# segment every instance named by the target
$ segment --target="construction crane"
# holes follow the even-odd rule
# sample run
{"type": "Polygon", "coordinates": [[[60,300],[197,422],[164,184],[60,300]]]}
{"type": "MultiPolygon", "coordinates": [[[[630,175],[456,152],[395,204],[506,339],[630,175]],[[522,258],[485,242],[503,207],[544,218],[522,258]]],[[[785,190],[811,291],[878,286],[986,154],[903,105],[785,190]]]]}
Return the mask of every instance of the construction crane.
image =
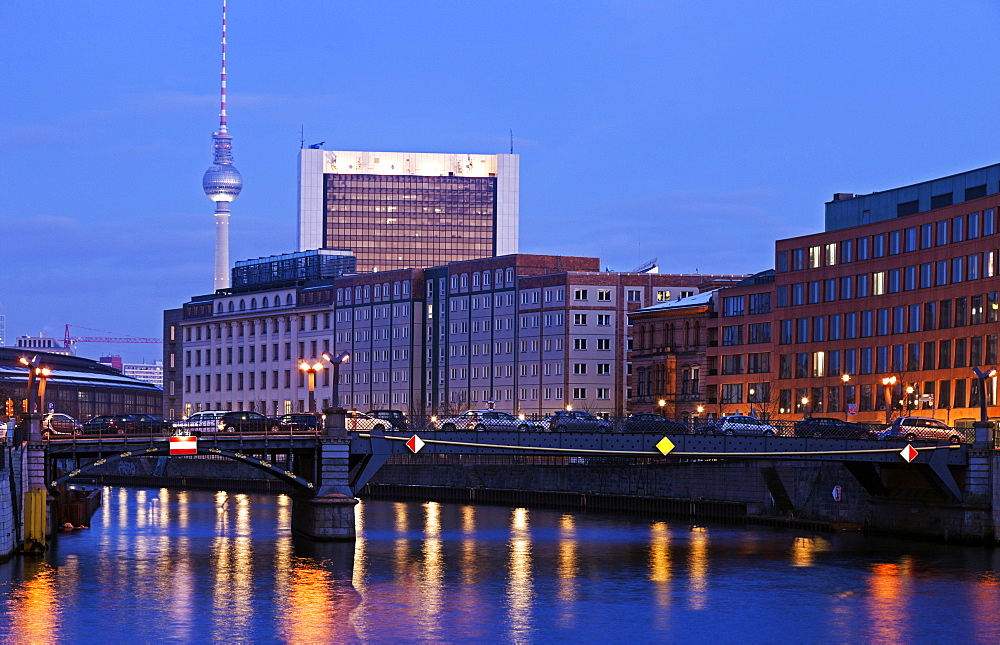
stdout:
{"type": "MultiPolygon", "coordinates": [[[[71,348],[74,343],[81,342],[125,343],[154,343],[158,344],[162,343],[162,339],[158,338],[149,338],[129,336],[71,336],[70,328],[71,324],[65,324],[64,348],[71,348]]],[[[115,333],[103,330],[99,330],[75,325],[73,325],[74,328],[109,334],[115,333]]]]}

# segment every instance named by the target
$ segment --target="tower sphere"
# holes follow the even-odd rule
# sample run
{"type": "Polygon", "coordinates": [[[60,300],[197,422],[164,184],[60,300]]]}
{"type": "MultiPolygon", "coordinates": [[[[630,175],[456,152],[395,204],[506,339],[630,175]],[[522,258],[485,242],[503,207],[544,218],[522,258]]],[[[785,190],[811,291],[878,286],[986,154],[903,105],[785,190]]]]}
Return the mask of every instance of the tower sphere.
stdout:
{"type": "Polygon", "coordinates": [[[231,202],[240,194],[243,184],[241,174],[232,164],[213,164],[205,173],[203,177],[203,188],[209,199],[215,202],[231,202]]]}

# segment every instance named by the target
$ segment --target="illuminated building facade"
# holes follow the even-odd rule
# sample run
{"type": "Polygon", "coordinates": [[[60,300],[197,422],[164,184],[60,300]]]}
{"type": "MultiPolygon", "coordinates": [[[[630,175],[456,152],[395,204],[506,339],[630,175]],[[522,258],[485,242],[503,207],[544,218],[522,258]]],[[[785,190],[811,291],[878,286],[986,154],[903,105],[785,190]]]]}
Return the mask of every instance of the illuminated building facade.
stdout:
{"type": "Polygon", "coordinates": [[[352,249],[357,257],[357,269],[360,273],[439,266],[447,263],[517,253],[518,242],[519,157],[514,154],[491,155],[337,151],[307,148],[300,151],[299,216],[299,250],[324,249],[352,249]]]}
{"type": "Polygon", "coordinates": [[[985,394],[988,406],[996,406],[996,379],[987,379],[985,393],[972,369],[997,367],[1000,312],[997,211],[1000,206],[1000,164],[952,176],[870,195],[837,194],[827,206],[827,232],[777,241],[774,282],[749,291],[723,290],[717,295],[708,351],[708,402],[721,412],[744,411],[751,405],[749,389],[764,381],[771,382],[766,401],[757,387],[758,404],[788,418],[830,415],[876,423],[907,412],[963,425],[979,418],[980,397],[985,394]],[[751,373],[760,353],[770,353],[768,370],[751,373]],[[765,297],[772,301],[769,315],[753,309],[765,297]],[[766,327],[771,343],[753,344],[766,327]]]}
{"type": "MultiPolygon", "coordinates": [[[[350,353],[351,359],[340,366],[339,404],[361,410],[391,407],[415,416],[488,407],[517,413],[544,414],[568,406],[608,414],[624,414],[631,378],[626,352],[631,338],[626,313],[647,305],[691,295],[718,276],[601,272],[598,258],[517,254],[455,263],[424,269],[403,269],[279,283],[264,281],[255,288],[234,288],[191,299],[183,308],[165,312],[164,355],[166,413],[179,416],[203,409],[251,409],[272,415],[302,410],[309,400],[306,380],[296,366],[302,359],[313,363],[324,354],[350,353]]],[[[332,404],[331,369],[325,369],[316,379],[315,401],[320,408],[332,404]]]]}

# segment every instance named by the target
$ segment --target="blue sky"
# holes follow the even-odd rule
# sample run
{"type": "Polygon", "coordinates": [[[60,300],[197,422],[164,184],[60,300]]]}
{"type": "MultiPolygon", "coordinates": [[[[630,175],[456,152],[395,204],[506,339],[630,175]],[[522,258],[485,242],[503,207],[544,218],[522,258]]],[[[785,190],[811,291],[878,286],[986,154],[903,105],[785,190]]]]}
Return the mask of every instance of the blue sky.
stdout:
{"type": "MultiPolygon", "coordinates": [[[[231,219],[231,259],[243,259],[296,250],[296,159],[301,125],[307,144],[325,141],[327,149],[494,153],[508,151],[510,129],[521,158],[521,251],[596,256],[609,268],[626,271],[656,256],[664,273],[752,273],[772,266],[773,240],[821,231],[824,202],[835,192],[866,193],[997,163],[997,48],[1000,5],[988,2],[668,2],[366,2],[229,0],[229,120],[235,160],[246,182],[231,219]]],[[[16,335],[61,334],[65,323],[122,334],[161,336],[161,311],[212,289],[214,210],[200,188],[218,118],[219,3],[213,1],[52,3],[6,0],[0,8],[0,230],[4,239],[0,302],[10,344],[16,335]]],[[[157,345],[79,345],[82,356],[117,353],[129,360],[157,359],[157,345]]]]}

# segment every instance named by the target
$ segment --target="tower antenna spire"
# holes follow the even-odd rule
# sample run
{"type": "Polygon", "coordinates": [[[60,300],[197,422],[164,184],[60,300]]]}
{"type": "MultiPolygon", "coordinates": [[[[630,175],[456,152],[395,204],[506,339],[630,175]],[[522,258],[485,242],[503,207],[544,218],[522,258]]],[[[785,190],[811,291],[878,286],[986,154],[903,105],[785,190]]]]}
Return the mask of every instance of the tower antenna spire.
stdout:
{"type": "Polygon", "coordinates": [[[220,133],[227,134],[227,106],[226,85],[227,75],[226,71],[227,21],[226,22],[227,7],[226,0],[222,0],[222,28],[221,51],[221,78],[220,113],[220,133]]]}
{"type": "Polygon", "coordinates": [[[214,280],[215,290],[228,289],[230,285],[229,264],[229,239],[228,232],[230,211],[229,204],[240,194],[242,187],[242,177],[233,164],[232,151],[232,137],[228,134],[227,121],[227,80],[226,63],[227,29],[226,0],[222,0],[221,80],[220,89],[220,123],[218,132],[213,134],[213,164],[203,175],[203,189],[210,200],[216,203],[215,214],[216,234],[214,280]]]}

